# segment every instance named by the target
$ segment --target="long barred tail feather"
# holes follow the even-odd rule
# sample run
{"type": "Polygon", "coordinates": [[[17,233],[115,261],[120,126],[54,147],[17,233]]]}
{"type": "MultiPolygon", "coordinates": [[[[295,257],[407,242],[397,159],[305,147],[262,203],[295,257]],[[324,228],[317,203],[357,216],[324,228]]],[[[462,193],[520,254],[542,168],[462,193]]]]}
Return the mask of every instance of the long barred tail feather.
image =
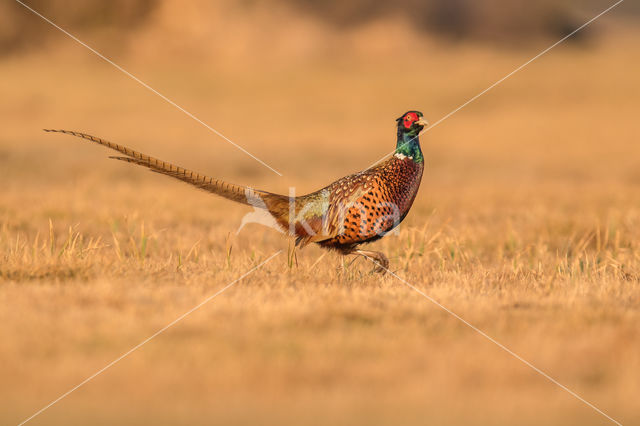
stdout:
{"type": "Polygon", "coordinates": [[[275,216],[285,209],[280,208],[288,203],[288,197],[281,195],[252,189],[248,187],[225,182],[155,158],[121,145],[84,133],[66,130],[43,129],[47,132],[54,132],[67,134],[87,140],[119,152],[126,156],[111,156],[110,158],[135,164],[146,167],[155,172],[167,175],[223,197],[243,204],[255,206],[264,206],[275,216]],[[263,202],[259,203],[256,197],[260,197],[263,202]]]}

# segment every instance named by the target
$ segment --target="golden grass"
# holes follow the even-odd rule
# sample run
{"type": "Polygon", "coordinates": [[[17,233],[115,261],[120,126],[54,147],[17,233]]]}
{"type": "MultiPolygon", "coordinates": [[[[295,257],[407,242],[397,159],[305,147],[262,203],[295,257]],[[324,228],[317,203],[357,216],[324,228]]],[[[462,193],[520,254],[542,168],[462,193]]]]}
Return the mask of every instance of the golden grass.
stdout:
{"type": "MultiPolygon", "coordinates": [[[[40,133],[42,126],[86,131],[218,177],[282,193],[292,184],[302,193],[366,166],[393,147],[393,119],[405,110],[418,107],[433,122],[537,52],[498,51],[478,46],[440,47],[425,43],[423,53],[403,70],[374,53],[328,62],[310,58],[280,68],[269,62],[260,70],[238,66],[233,74],[208,61],[197,68],[164,63],[162,67],[120,57],[125,66],[285,174],[280,179],[130,81],[79,50],[58,49],[0,62],[1,113],[6,119],[0,139],[0,331],[1,423],[17,423],[280,249],[275,259],[35,419],[42,424],[486,424],[604,424],[607,420],[390,276],[375,276],[364,259],[343,269],[339,258],[313,247],[297,253],[298,266],[288,258],[289,243],[279,233],[253,225],[234,235],[246,209],[142,170],[106,160],[107,151],[67,137],[40,133]]],[[[423,142],[428,167],[417,202],[398,234],[373,245],[390,255],[392,270],[624,424],[639,423],[640,321],[640,175],[638,171],[638,57],[636,35],[620,33],[589,47],[561,47],[425,135],[423,142]]]]}

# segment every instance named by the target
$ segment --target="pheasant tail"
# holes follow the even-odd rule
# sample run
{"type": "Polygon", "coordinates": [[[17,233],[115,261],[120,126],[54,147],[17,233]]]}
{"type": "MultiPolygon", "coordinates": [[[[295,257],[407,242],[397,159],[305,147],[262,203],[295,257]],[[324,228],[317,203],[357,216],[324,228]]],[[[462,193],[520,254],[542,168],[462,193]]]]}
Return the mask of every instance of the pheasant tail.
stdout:
{"type": "Polygon", "coordinates": [[[114,150],[125,156],[111,156],[110,158],[135,164],[145,167],[156,173],[167,175],[207,191],[240,203],[268,210],[282,227],[288,227],[289,198],[286,196],[253,189],[249,187],[230,183],[195,172],[155,158],[129,148],[88,134],[66,130],[43,129],[47,132],[55,132],[67,134],[81,138],[114,150]]]}

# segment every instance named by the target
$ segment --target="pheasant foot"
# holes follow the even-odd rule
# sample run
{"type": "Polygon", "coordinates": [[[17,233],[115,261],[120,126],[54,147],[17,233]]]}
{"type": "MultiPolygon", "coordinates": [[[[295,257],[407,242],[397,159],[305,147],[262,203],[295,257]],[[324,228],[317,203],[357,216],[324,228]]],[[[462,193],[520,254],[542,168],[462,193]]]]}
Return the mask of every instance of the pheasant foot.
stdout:
{"type": "Polygon", "coordinates": [[[379,273],[383,275],[388,271],[389,265],[389,259],[383,253],[374,251],[356,249],[354,253],[362,256],[367,258],[375,263],[374,272],[379,273]]]}

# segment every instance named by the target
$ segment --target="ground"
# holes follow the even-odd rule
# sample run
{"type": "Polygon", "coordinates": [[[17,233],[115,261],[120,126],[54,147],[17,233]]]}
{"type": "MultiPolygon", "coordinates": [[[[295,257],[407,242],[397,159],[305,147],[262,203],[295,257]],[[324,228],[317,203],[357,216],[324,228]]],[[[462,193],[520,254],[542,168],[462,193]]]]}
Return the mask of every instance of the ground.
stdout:
{"type": "Polygon", "coordinates": [[[122,58],[123,66],[281,172],[279,177],[79,46],[54,47],[4,59],[0,64],[0,115],[4,116],[0,138],[0,326],[1,424],[17,424],[276,253],[274,258],[32,420],[32,424],[496,424],[607,424],[611,421],[479,333],[486,334],[622,424],[640,424],[640,392],[640,243],[639,100],[637,34],[622,31],[579,45],[561,45],[421,137],[427,167],[416,203],[398,232],[370,246],[388,253],[394,275],[377,276],[365,259],[343,267],[341,258],[311,246],[291,256],[291,241],[274,230],[251,224],[235,235],[246,208],[136,167],[107,160],[108,151],[64,135],[45,134],[39,129],[54,127],[85,131],[220,178],[275,192],[308,192],[369,165],[394,148],[394,119],[408,109],[419,109],[433,123],[551,43],[519,50],[460,45],[420,45],[425,52],[404,69],[380,56],[305,59],[283,67],[269,62],[263,67],[228,69],[209,63],[166,61],[161,64],[122,58]],[[469,327],[434,301],[470,323],[469,327]]]}

